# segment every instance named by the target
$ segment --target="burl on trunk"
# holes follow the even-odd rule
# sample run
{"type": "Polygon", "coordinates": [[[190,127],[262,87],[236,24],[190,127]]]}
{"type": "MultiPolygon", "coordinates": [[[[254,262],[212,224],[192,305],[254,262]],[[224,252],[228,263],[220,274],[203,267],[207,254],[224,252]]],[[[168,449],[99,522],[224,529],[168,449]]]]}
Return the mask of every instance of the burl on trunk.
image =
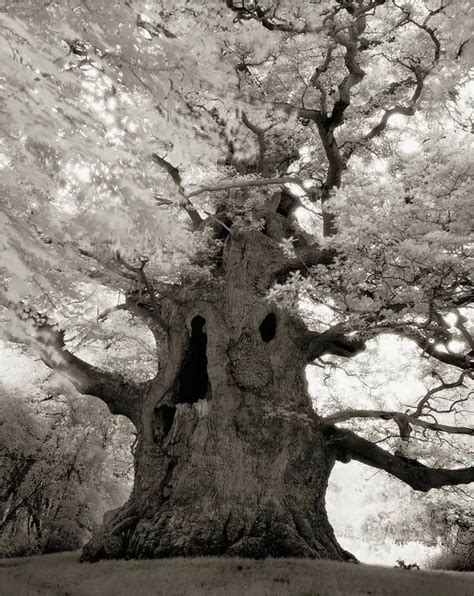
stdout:
{"type": "Polygon", "coordinates": [[[191,290],[187,299],[162,310],[169,332],[168,360],[156,378],[148,383],[140,399],[139,415],[135,416],[138,438],[135,453],[135,484],[128,504],[105,516],[103,527],[84,548],[82,559],[92,561],[102,558],[231,555],[249,557],[290,556],[349,560],[353,557],[338,545],[325,511],[325,491],[336,456],[318,426],[307,390],[305,375],[306,360],[297,341],[298,331],[293,320],[268,302],[265,295],[282,254],[277,242],[268,235],[254,231],[229,236],[224,246],[221,273],[205,291],[191,290]]]}

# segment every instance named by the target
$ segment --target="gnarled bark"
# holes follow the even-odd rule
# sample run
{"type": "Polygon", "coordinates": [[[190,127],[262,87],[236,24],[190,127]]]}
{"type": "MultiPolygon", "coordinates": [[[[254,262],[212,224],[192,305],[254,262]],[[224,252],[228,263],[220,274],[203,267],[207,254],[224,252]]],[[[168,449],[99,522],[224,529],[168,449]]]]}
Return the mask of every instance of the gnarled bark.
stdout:
{"type": "Polygon", "coordinates": [[[286,314],[271,308],[265,296],[274,263],[282,259],[277,243],[259,231],[233,236],[224,253],[223,280],[203,299],[192,291],[190,300],[171,309],[169,356],[167,364],[154,381],[150,381],[143,402],[143,415],[137,424],[138,440],[135,452],[135,484],[129,502],[121,509],[106,517],[102,528],[84,550],[84,560],[114,557],[160,557],[196,555],[293,556],[349,560],[353,557],[338,545],[326,515],[324,498],[336,451],[326,439],[322,427],[317,428],[305,378],[306,359],[295,339],[294,327],[286,314]]]}
{"type": "MultiPolygon", "coordinates": [[[[324,499],[329,476],[335,461],[353,458],[387,471],[418,490],[472,481],[472,470],[435,470],[389,453],[349,431],[340,429],[315,415],[306,387],[305,367],[308,361],[325,353],[351,356],[364,348],[364,343],[347,336],[345,328],[336,326],[320,334],[307,330],[302,321],[269,304],[266,294],[283,259],[278,241],[288,233],[278,213],[268,213],[265,231],[232,232],[224,244],[221,267],[205,290],[189,285],[177,300],[158,305],[151,294],[149,315],[158,319],[168,338],[168,355],[156,377],[142,385],[127,384],[122,377],[93,368],[64,349],[61,336],[45,326],[41,356],[50,365],[66,373],[81,391],[95,395],[107,402],[112,411],[130,416],[136,426],[135,483],[128,503],[105,516],[104,524],[83,550],[83,560],[124,557],[134,558],[209,555],[233,555],[253,557],[291,556],[353,560],[352,556],[339,546],[327,518],[324,499]]],[[[145,287],[152,294],[150,282],[145,287]]]]}

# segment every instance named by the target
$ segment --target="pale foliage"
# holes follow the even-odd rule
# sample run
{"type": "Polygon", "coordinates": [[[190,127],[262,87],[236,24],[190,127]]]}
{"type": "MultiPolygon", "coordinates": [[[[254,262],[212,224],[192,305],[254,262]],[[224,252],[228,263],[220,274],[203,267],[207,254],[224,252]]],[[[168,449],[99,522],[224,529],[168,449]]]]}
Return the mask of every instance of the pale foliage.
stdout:
{"type": "MultiPolygon", "coordinates": [[[[351,14],[334,0],[261,2],[274,26],[271,30],[255,12],[258,3],[249,0],[247,13],[229,9],[225,2],[199,0],[112,2],[101,0],[50,2],[7,1],[0,11],[1,106],[0,153],[0,291],[3,305],[20,301],[48,314],[68,330],[67,345],[96,363],[144,381],[158,368],[152,336],[131,314],[101,314],[104,310],[124,303],[126,293],[137,290],[134,276],[117,260],[117,250],[127,263],[147,263],[146,274],[156,284],[204,285],[214,281],[214,261],[223,244],[206,229],[191,230],[186,211],[191,205],[203,219],[224,211],[237,230],[263,229],[262,211],[273,193],[272,186],[251,186],[260,180],[292,175],[305,208],[297,213],[308,236],[338,255],[332,265],[304,268],[272,288],[268,297],[282,308],[303,313],[315,331],[338,325],[367,341],[383,333],[396,333],[419,341],[419,333],[432,332],[428,344],[451,356],[471,350],[470,337],[472,187],[469,169],[472,162],[472,87],[468,75],[472,8],[467,1],[436,3],[429,0],[369,2],[365,30],[358,35],[359,63],[365,74],[350,87],[350,104],[340,103],[348,85],[343,32],[352,26],[351,14]],[[338,147],[346,160],[340,183],[327,186],[329,156],[313,117],[342,108],[336,134],[338,147]],[[329,212],[336,219],[337,233],[323,239],[322,218],[329,212]],[[155,152],[179,170],[180,184],[150,156],[155,152]],[[237,188],[199,193],[199,189],[223,183],[237,188]],[[419,24],[428,22],[433,35],[419,24]]],[[[418,353],[410,342],[389,346],[390,357],[374,369],[374,354],[385,339],[372,342],[364,355],[332,372],[326,383],[334,395],[318,396],[320,412],[346,406],[414,407],[431,383],[432,363],[416,364],[411,377],[421,391],[410,396],[386,391],[391,370],[399,376],[403,363],[393,356],[399,350],[414,359],[418,353]],[[338,375],[357,375],[359,388],[339,380],[338,375]],[[363,377],[370,366],[372,378],[363,377]]],[[[450,445],[423,441],[423,432],[413,434],[409,455],[448,465],[465,462],[450,445]]],[[[12,407],[8,415],[19,441],[12,453],[27,457],[38,449],[37,440],[23,433],[49,433],[43,423],[20,424],[12,407]]],[[[25,339],[30,330],[5,312],[2,333],[25,339]]],[[[97,449],[84,449],[82,467],[90,469],[106,465],[97,449]]],[[[62,433],[72,432],[70,447],[85,439],[82,425],[67,431],[71,411],[63,412],[62,433]]],[[[442,421],[469,423],[468,410],[448,411],[442,421]]],[[[288,259],[296,255],[293,237],[279,244],[288,259]]],[[[378,425],[363,423],[368,438],[382,439],[378,425]]],[[[459,395],[447,392],[431,405],[440,408],[459,395]]],[[[455,374],[440,369],[444,380],[452,382],[455,374]]],[[[42,451],[47,466],[52,454],[42,451]]],[[[15,436],[10,430],[5,445],[15,436]]],[[[387,438],[394,448],[396,436],[387,438]]]]}

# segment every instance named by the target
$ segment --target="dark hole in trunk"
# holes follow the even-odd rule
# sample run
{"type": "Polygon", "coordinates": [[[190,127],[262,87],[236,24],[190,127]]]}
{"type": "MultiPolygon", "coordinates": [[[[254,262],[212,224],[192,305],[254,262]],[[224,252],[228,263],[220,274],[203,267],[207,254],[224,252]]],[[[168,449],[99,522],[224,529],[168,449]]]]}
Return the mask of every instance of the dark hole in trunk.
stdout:
{"type": "Polygon", "coordinates": [[[282,192],[281,199],[277,208],[276,213],[277,213],[286,217],[290,217],[296,209],[298,207],[301,205],[301,201],[297,198],[287,192],[282,192]]]}
{"type": "Polygon", "coordinates": [[[176,403],[194,403],[201,399],[205,398],[208,391],[209,381],[208,377],[206,348],[207,344],[207,334],[204,332],[205,320],[202,316],[197,316],[192,320],[191,327],[191,336],[188,350],[186,355],[178,377],[179,387],[176,403]]]}
{"type": "Polygon", "coordinates": [[[267,343],[273,340],[276,334],[277,322],[277,316],[273,313],[269,313],[262,322],[259,328],[260,334],[263,341],[267,343]]]}
{"type": "Polygon", "coordinates": [[[160,412],[162,417],[163,432],[165,436],[168,434],[172,426],[174,419],[176,411],[175,407],[165,405],[160,408],[160,412]]]}

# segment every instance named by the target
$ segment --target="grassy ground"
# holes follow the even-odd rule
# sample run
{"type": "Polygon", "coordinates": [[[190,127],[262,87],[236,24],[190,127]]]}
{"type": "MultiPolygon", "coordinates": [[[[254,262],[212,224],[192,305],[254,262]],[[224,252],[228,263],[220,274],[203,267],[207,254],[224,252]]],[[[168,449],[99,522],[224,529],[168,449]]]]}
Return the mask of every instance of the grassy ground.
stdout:
{"type": "Polygon", "coordinates": [[[474,576],[466,573],[408,571],[382,567],[293,559],[256,561],[237,559],[175,559],[156,561],[125,561],[103,562],[92,565],[79,563],[79,553],[60,554],[0,561],[0,596],[142,596],[151,595],[176,596],[181,595],[204,596],[263,596],[267,595],[318,596],[397,595],[410,596],[472,596],[474,592],[474,576]]]}

